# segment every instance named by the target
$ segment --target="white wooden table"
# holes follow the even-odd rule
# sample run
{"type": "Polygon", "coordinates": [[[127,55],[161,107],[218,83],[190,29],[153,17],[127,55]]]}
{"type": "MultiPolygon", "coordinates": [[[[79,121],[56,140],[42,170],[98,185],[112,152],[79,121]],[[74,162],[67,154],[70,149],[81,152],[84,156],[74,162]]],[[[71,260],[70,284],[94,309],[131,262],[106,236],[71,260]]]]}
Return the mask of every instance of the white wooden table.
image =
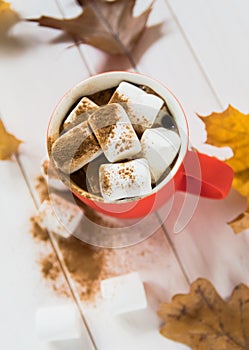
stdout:
{"type": "MultiPolygon", "coordinates": [[[[160,322],[155,313],[162,301],[169,301],[172,295],[188,291],[189,284],[198,277],[207,277],[224,297],[228,296],[235,285],[241,282],[249,284],[249,231],[236,236],[225,222],[234,218],[245,206],[245,200],[233,190],[225,200],[219,201],[200,199],[192,218],[181,233],[174,234],[178,202],[182,200],[182,194],[177,194],[170,216],[155,235],[141,244],[118,252],[121,261],[125,252],[133,262],[133,269],[139,271],[148,288],[149,307],[144,311],[127,316],[113,318],[104,311],[101,299],[95,305],[79,302],[79,310],[87,324],[82,323],[82,339],[72,342],[48,344],[38,340],[34,332],[34,316],[38,307],[63,303],[68,300],[59,297],[49,289],[41,276],[37,259],[44,249],[54,251],[51,245],[37,244],[29,234],[29,217],[35,213],[37,196],[34,186],[41,158],[45,155],[45,134],[49,117],[54,107],[65,91],[81,80],[93,74],[109,70],[133,69],[126,57],[112,57],[94,48],[85,45],[69,48],[70,43],[53,43],[59,32],[23,22],[12,28],[16,38],[0,47],[0,109],[7,128],[25,142],[21,147],[19,163],[12,161],[0,162],[1,195],[0,200],[1,227],[0,262],[1,281],[0,296],[0,328],[1,348],[11,350],[83,349],[116,350],[182,349],[186,347],[163,338],[159,333],[160,322]],[[136,262],[137,250],[150,247],[151,260],[136,262]]],[[[138,70],[160,80],[170,88],[180,99],[187,113],[192,144],[202,150],[223,157],[225,153],[203,145],[205,138],[204,125],[195,117],[195,111],[203,115],[225,108],[229,102],[244,112],[249,112],[249,70],[248,66],[249,48],[249,24],[248,20],[249,4],[247,0],[188,0],[157,0],[149,20],[150,25],[163,22],[159,30],[154,28],[145,32],[132,55],[138,70]]],[[[42,14],[67,17],[79,13],[80,9],[72,0],[32,1],[12,0],[13,7],[25,17],[36,17],[42,14]]],[[[71,302],[79,301],[79,291],[66,270],[72,292],[71,302]]],[[[159,214],[163,216],[163,207],[159,214]]],[[[195,201],[194,195],[189,200],[195,201]]]]}

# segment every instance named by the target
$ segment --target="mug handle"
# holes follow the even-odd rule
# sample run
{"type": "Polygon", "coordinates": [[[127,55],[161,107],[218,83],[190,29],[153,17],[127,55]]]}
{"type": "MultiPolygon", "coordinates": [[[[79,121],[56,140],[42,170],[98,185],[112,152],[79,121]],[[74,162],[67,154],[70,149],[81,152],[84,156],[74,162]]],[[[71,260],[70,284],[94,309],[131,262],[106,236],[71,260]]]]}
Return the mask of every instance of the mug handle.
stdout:
{"type": "Polygon", "coordinates": [[[188,151],[185,157],[183,162],[182,173],[182,179],[177,189],[180,191],[184,191],[190,193],[200,195],[200,196],[215,199],[221,199],[225,198],[228,194],[231,188],[232,183],[234,174],[232,168],[224,162],[217,159],[217,158],[206,155],[198,152],[192,151],[188,151]]]}

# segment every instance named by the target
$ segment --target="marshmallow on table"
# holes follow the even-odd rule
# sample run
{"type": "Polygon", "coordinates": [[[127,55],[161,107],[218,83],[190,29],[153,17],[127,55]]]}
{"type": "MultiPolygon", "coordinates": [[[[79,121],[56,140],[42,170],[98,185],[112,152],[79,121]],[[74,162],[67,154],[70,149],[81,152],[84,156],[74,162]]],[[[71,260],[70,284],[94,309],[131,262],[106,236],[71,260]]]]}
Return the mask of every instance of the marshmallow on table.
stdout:
{"type": "Polygon", "coordinates": [[[134,128],[138,133],[142,133],[145,129],[150,128],[153,124],[160,110],[164,103],[163,99],[155,95],[147,93],[141,89],[129,83],[125,82],[121,82],[116,90],[113,95],[109,103],[121,103],[125,109],[129,117],[134,128]]]}
{"type": "Polygon", "coordinates": [[[102,151],[94,135],[90,129],[88,125],[87,120],[74,127],[58,138],[54,143],[52,147],[52,156],[55,164],[59,169],[68,174],[72,173],[78,170],[85,165],[100,155],[102,151]]]}
{"type": "Polygon", "coordinates": [[[56,190],[61,191],[68,191],[68,189],[59,178],[57,174],[55,169],[50,161],[46,158],[44,158],[41,163],[41,171],[42,175],[47,182],[49,187],[51,187],[56,190]]]}
{"type": "Polygon", "coordinates": [[[82,331],[82,322],[80,317],[79,312],[75,306],[71,304],[62,305],[49,307],[45,307],[38,309],[36,313],[35,324],[36,333],[39,339],[46,341],[56,341],[73,339],[77,339],[81,337],[82,331]]]}
{"type": "Polygon", "coordinates": [[[134,272],[128,274],[104,280],[101,281],[101,292],[102,296],[106,302],[109,312],[114,315],[122,314],[146,308],[147,304],[146,296],[143,284],[138,273],[134,272]]]}
{"type": "Polygon", "coordinates": [[[108,161],[113,162],[126,159],[131,157],[137,154],[141,151],[141,146],[138,138],[133,128],[129,118],[124,110],[121,105],[114,103],[112,104],[103,106],[96,111],[89,117],[88,121],[108,161]]]}
{"type": "Polygon", "coordinates": [[[152,189],[151,186],[151,177],[149,168],[148,163],[146,159],[140,158],[142,159],[137,159],[123,163],[107,164],[103,164],[100,166],[99,173],[100,185],[101,193],[105,201],[113,201],[119,199],[128,198],[146,195],[150,193],[152,189]]]}
{"type": "Polygon", "coordinates": [[[175,158],[179,150],[181,142],[179,135],[175,132],[161,127],[159,128],[149,129],[145,130],[141,139],[142,150],[142,154],[145,159],[147,159],[150,168],[152,180],[153,183],[156,183],[173,161],[175,158]]]}
{"type": "Polygon", "coordinates": [[[98,105],[96,104],[88,98],[87,97],[83,97],[73,110],[71,112],[66,119],[63,124],[63,129],[68,129],[73,127],[84,121],[88,121],[87,120],[89,116],[89,113],[91,113],[98,108],[98,105]]]}
{"type": "Polygon", "coordinates": [[[95,194],[100,194],[99,177],[99,168],[101,164],[108,163],[108,161],[104,155],[105,154],[101,154],[98,158],[94,159],[94,160],[83,167],[84,170],[86,175],[86,180],[88,191],[89,192],[95,194]]]}
{"type": "Polygon", "coordinates": [[[83,217],[83,212],[78,206],[71,203],[67,201],[61,197],[51,192],[50,196],[50,200],[44,200],[41,205],[38,211],[38,215],[36,217],[36,221],[42,228],[59,235],[65,238],[67,238],[75,231],[83,217]]]}

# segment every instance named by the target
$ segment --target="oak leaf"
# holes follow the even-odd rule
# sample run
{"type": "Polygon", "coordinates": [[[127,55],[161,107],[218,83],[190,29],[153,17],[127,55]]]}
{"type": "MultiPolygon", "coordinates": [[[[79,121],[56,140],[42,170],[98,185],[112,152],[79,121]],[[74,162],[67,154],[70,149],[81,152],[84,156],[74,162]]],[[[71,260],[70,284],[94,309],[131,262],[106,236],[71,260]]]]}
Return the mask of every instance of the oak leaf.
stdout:
{"type": "Polygon", "coordinates": [[[20,20],[19,16],[15,11],[11,9],[11,7],[10,3],[0,0],[0,37],[1,37],[5,36],[8,31],[11,27],[12,26],[20,20]]]}
{"type": "Polygon", "coordinates": [[[240,215],[229,224],[233,229],[235,233],[237,233],[249,228],[249,157],[248,153],[249,147],[249,114],[244,114],[239,111],[230,105],[229,105],[227,109],[220,113],[213,113],[210,115],[205,117],[199,116],[205,124],[207,132],[207,143],[220,147],[227,146],[231,148],[234,156],[226,161],[234,170],[234,176],[233,187],[244,196],[247,198],[247,208],[246,212],[240,215]]]}
{"type": "Polygon", "coordinates": [[[16,153],[20,144],[22,141],[18,139],[13,135],[7,132],[1,119],[0,120],[0,160],[6,160],[10,159],[12,155],[16,153]]]}
{"type": "Polygon", "coordinates": [[[96,47],[111,54],[129,54],[134,45],[141,35],[146,25],[147,20],[152,8],[152,3],[139,17],[134,17],[132,12],[136,2],[136,0],[118,0],[114,1],[98,0],[81,0],[77,2],[83,6],[83,12],[77,17],[70,19],[60,19],[44,16],[37,19],[29,19],[29,21],[36,22],[41,26],[50,27],[63,30],[74,38],[78,42],[82,42],[96,47]]]}
{"type": "Polygon", "coordinates": [[[170,303],[164,303],[161,307],[158,313],[165,323],[160,332],[164,336],[172,340],[183,343],[189,346],[194,350],[249,350],[249,288],[243,284],[238,285],[233,291],[229,299],[225,301],[221,298],[211,283],[205,279],[197,279],[191,286],[189,294],[181,294],[175,295],[170,303]]]}

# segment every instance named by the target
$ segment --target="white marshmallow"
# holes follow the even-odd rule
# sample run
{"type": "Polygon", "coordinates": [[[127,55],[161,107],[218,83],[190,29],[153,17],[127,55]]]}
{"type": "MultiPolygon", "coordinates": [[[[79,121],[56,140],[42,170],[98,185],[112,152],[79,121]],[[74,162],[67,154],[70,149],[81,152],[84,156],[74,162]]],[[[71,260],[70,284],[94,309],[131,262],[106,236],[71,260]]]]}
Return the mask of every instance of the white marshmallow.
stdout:
{"type": "Polygon", "coordinates": [[[156,183],[170,165],[176,156],[179,150],[181,142],[179,135],[175,132],[161,127],[159,128],[151,129],[147,129],[144,133],[141,139],[142,151],[143,157],[147,159],[150,169],[152,178],[152,182],[156,183]]]}
{"type": "Polygon", "coordinates": [[[49,187],[51,187],[56,190],[61,191],[68,191],[68,189],[59,178],[57,174],[55,169],[50,161],[46,158],[44,158],[41,163],[41,171],[42,175],[48,184],[49,187]]]}
{"type": "Polygon", "coordinates": [[[38,215],[36,217],[37,222],[42,228],[59,235],[65,238],[67,238],[75,231],[83,217],[83,211],[77,206],[65,200],[61,197],[51,192],[50,196],[50,200],[44,200],[41,205],[38,211],[38,215]]]}
{"type": "Polygon", "coordinates": [[[125,111],[119,104],[113,103],[114,104],[107,105],[100,108],[96,111],[89,117],[88,121],[100,145],[103,150],[106,157],[110,162],[114,162],[126,159],[131,157],[137,154],[141,151],[141,146],[139,140],[125,111]]]}
{"type": "Polygon", "coordinates": [[[62,305],[49,307],[44,307],[37,310],[35,320],[35,325],[36,333],[39,339],[46,341],[56,341],[73,339],[77,339],[81,337],[82,331],[82,322],[80,317],[79,312],[73,304],[62,305]]]}
{"type": "Polygon", "coordinates": [[[153,124],[160,110],[164,103],[162,99],[155,95],[147,93],[141,89],[129,83],[125,82],[121,82],[116,90],[113,95],[109,103],[121,103],[125,109],[129,117],[134,128],[137,132],[142,133],[145,129],[150,128],[153,124]]]}
{"type": "Polygon", "coordinates": [[[104,153],[97,158],[83,167],[84,170],[86,175],[86,180],[88,192],[95,194],[100,194],[99,177],[99,168],[101,164],[109,163],[108,162],[108,161],[104,155],[104,153]]]}
{"type": "Polygon", "coordinates": [[[63,129],[67,129],[71,127],[75,126],[84,121],[88,121],[87,120],[89,116],[89,113],[91,113],[98,108],[98,105],[96,104],[88,98],[87,97],[83,97],[73,110],[71,112],[66,119],[63,124],[63,129]]]}
{"type": "Polygon", "coordinates": [[[85,165],[100,155],[102,151],[93,133],[90,129],[88,125],[87,120],[74,127],[58,138],[54,143],[52,147],[52,156],[56,166],[62,171],[68,174],[72,173],[78,170],[85,165]]]}
{"type": "Polygon", "coordinates": [[[148,163],[145,159],[137,159],[125,163],[105,164],[101,164],[99,171],[100,185],[101,193],[105,201],[113,201],[118,199],[135,197],[149,194],[152,190],[151,185],[151,177],[149,168],[148,163]]]}
{"type": "Polygon", "coordinates": [[[107,308],[112,315],[122,314],[137,310],[144,309],[147,307],[147,301],[145,292],[143,284],[138,273],[134,272],[128,274],[104,280],[101,281],[101,292],[102,296],[105,300],[107,308]]]}

